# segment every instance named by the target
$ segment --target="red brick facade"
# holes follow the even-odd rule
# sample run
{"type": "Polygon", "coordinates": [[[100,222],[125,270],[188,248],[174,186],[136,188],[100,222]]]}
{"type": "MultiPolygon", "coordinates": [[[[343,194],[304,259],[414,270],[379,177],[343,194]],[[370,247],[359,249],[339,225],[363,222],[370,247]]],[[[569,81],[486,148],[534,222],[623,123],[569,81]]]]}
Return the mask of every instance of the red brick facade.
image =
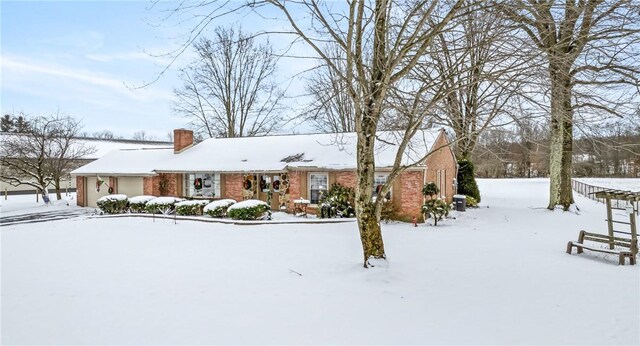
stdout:
{"type": "Polygon", "coordinates": [[[159,194],[159,181],[157,176],[155,177],[143,177],[143,194],[145,195],[158,196],[159,194]]]}
{"type": "Polygon", "coordinates": [[[398,214],[404,221],[409,221],[414,217],[420,220],[422,219],[422,211],[423,199],[422,190],[424,183],[424,171],[420,170],[421,171],[408,171],[401,173],[394,185],[395,190],[400,190],[398,191],[393,191],[393,200],[398,214]]]}
{"type": "Polygon", "coordinates": [[[290,195],[291,209],[293,206],[293,201],[297,199],[304,198],[306,199],[307,195],[306,190],[306,178],[307,176],[306,172],[295,171],[289,173],[289,191],[290,195]],[[305,180],[303,183],[303,178],[305,180]]]}
{"type": "Polygon", "coordinates": [[[182,196],[182,175],[177,173],[162,173],[157,176],[151,177],[143,177],[143,195],[162,196],[182,196]]]}
{"type": "Polygon", "coordinates": [[[76,202],[78,206],[85,207],[87,206],[86,195],[85,181],[85,177],[81,176],[77,176],[76,179],[76,202]]]}
{"type": "Polygon", "coordinates": [[[454,181],[457,175],[457,163],[448,141],[444,133],[441,133],[432,148],[437,149],[429,155],[426,160],[427,171],[426,182],[436,182],[441,181],[440,187],[441,191],[441,195],[446,196],[447,202],[452,203],[454,193],[455,195],[454,181]]]}
{"type": "Polygon", "coordinates": [[[354,171],[340,171],[335,173],[336,179],[336,183],[337,183],[344,186],[352,188],[356,188],[355,187],[357,183],[356,172],[354,171]]]}

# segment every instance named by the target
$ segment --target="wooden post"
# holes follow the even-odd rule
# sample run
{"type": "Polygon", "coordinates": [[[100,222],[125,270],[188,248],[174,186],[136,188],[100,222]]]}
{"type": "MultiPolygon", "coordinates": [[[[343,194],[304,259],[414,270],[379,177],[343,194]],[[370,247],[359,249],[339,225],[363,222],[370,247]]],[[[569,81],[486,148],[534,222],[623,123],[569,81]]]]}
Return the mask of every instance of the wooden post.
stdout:
{"type": "Polygon", "coordinates": [[[39,202],[39,198],[38,189],[34,190],[36,191],[36,202],[38,203],[39,202]]]}
{"type": "MultiPolygon", "coordinates": [[[[637,231],[636,214],[633,210],[632,212],[629,216],[630,220],[631,235],[632,239],[633,240],[637,240],[637,231]]],[[[632,202],[628,202],[632,205],[633,207],[633,203],[632,202]]]]}
{"type": "Polygon", "coordinates": [[[5,186],[5,190],[4,193],[5,191],[4,195],[6,195],[4,197],[6,198],[4,198],[6,201],[8,196],[7,189],[5,186]]]}
{"type": "MultiPolygon", "coordinates": [[[[610,197],[606,197],[607,218],[608,228],[608,233],[610,237],[614,237],[613,228],[613,223],[612,208],[611,201],[610,197]]],[[[610,240],[609,247],[610,249],[614,249],[613,239],[610,240]]]]}

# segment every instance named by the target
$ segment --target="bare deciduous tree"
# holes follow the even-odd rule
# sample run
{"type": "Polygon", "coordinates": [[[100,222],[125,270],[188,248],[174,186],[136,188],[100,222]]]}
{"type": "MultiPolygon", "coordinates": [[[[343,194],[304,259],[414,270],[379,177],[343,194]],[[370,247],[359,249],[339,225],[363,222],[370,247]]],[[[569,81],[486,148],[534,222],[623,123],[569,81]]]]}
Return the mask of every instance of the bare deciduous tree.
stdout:
{"type": "Polygon", "coordinates": [[[453,29],[440,34],[430,55],[437,70],[444,76],[443,81],[447,86],[448,92],[441,103],[441,110],[436,113],[436,121],[451,128],[458,140],[455,147],[458,159],[469,159],[479,137],[486,128],[501,126],[515,113],[514,108],[517,104],[514,100],[522,91],[523,81],[527,79],[527,67],[517,58],[521,53],[517,42],[511,34],[511,30],[493,7],[485,7],[482,3],[470,3],[469,10],[456,19],[453,29]]]}
{"type": "Polygon", "coordinates": [[[62,191],[61,181],[64,177],[68,177],[70,172],[77,167],[81,159],[85,158],[96,151],[94,147],[83,144],[78,140],[78,136],[82,128],[80,121],[68,116],[64,116],[56,115],[55,132],[51,138],[50,148],[51,147],[49,158],[45,161],[51,176],[58,200],[62,199],[61,191],[62,191]]]}
{"type": "Polygon", "coordinates": [[[548,78],[550,86],[551,137],[550,142],[550,195],[548,209],[554,209],[558,204],[567,210],[573,202],[571,183],[574,126],[576,114],[584,117],[588,114],[601,113],[608,115],[622,116],[631,100],[637,94],[640,80],[640,64],[638,58],[640,39],[640,3],[634,0],[566,0],[561,3],[550,0],[512,0],[498,3],[502,12],[519,27],[546,58],[548,78]]]}
{"type": "MultiPolygon", "coordinates": [[[[315,128],[320,131],[332,133],[351,132],[355,131],[354,114],[353,102],[347,91],[347,86],[346,81],[333,71],[334,70],[325,64],[321,64],[307,80],[306,87],[307,92],[313,99],[307,112],[305,118],[313,123],[315,128]]],[[[346,73],[345,60],[341,53],[340,48],[334,45],[332,57],[335,63],[335,67],[341,69],[342,75],[346,73]]]]}
{"type": "Polygon", "coordinates": [[[19,134],[6,134],[2,136],[2,141],[0,145],[0,162],[2,166],[0,173],[0,179],[14,186],[25,185],[31,186],[44,193],[50,183],[54,183],[58,199],[61,199],[60,186],[60,179],[69,173],[74,167],[73,163],[84,155],[92,153],[94,149],[86,147],[75,139],[81,128],[80,123],[70,117],[58,114],[48,116],[36,117],[28,120],[30,125],[27,132],[19,134]]]}
{"type": "MultiPolygon", "coordinates": [[[[441,94],[437,85],[417,85],[406,80],[426,54],[440,34],[464,6],[465,0],[448,1],[430,0],[419,1],[379,0],[370,1],[356,0],[343,4],[337,4],[312,1],[289,1],[267,0],[249,2],[247,9],[260,12],[264,6],[272,16],[274,12],[289,25],[290,30],[278,30],[281,34],[285,33],[304,43],[314,51],[319,59],[346,87],[345,91],[353,105],[353,116],[357,138],[357,162],[356,213],[363,251],[364,266],[369,267],[374,259],[387,259],[380,227],[380,215],[383,199],[372,200],[373,192],[377,135],[391,92],[398,88],[397,94],[403,92],[401,84],[408,84],[406,90],[413,90],[420,94],[412,99],[419,100],[424,96],[441,94]],[[339,66],[333,58],[331,45],[338,47],[345,64],[339,66]]],[[[380,194],[385,195],[390,189],[394,179],[403,171],[424,161],[424,156],[409,164],[405,160],[405,153],[423,123],[426,111],[414,114],[407,114],[406,127],[399,131],[400,136],[394,143],[397,152],[392,170],[380,194]]],[[[230,10],[220,3],[211,4],[206,18],[218,18],[225,15],[230,10]]],[[[421,110],[421,106],[417,105],[406,109],[421,110]]]]}
{"type": "Polygon", "coordinates": [[[196,132],[205,137],[236,137],[264,135],[273,131],[283,121],[275,117],[281,109],[282,92],[273,81],[276,71],[276,58],[269,43],[259,44],[255,42],[255,38],[242,32],[240,28],[232,28],[216,27],[214,39],[202,38],[194,45],[198,58],[188,67],[181,69],[181,77],[184,83],[182,87],[173,91],[176,97],[175,111],[189,119],[196,132]]]}

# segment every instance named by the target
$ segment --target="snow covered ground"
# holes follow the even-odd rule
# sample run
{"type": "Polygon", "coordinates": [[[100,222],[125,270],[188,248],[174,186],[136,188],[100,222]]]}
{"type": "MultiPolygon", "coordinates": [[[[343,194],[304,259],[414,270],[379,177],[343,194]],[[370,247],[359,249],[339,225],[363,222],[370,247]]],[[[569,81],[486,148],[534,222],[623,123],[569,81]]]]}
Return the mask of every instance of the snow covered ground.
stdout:
{"type": "Polygon", "coordinates": [[[576,178],[574,179],[582,182],[586,184],[607,188],[617,189],[631,191],[635,191],[640,192],[640,178],[576,178]]]}
{"type": "Polygon", "coordinates": [[[30,225],[2,227],[1,340],[3,344],[550,344],[640,344],[640,266],[618,266],[616,258],[600,254],[566,255],[566,241],[575,240],[581,228],[602,232],[606,229],[604,205],[576,196],[580,214],[546,210],[548,183],[547,179],[515,180],[480,180],[483,208],[460,213],[436,226],[395,223],[382,226],[389,260],[388,266],[365,270],[361,265],[361,250],[356,223],[325,224],[229,225],[165,219],[131,218],[83,218],[30,225]]]}

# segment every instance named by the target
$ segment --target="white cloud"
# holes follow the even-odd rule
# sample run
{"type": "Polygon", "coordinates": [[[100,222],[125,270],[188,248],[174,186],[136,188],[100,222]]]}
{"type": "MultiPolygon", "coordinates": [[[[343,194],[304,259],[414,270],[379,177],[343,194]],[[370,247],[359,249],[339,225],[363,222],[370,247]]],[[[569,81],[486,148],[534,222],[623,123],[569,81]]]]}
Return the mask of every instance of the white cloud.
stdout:
{"type": "MultiPolygon", "coordinates": [[[[0,64],[4,75],[11,74],[12,72],[17,74],[13,79],[14,83],[35,85],[38,80],[38,76],[44,75],[58,77],[58,84],[64,84],[63,79],[69,84],[80,82],[82,84],[88,84],[94,87],[104,88],[130,98],[140,100],[165,99],[173,95],[169,92],[151,88],[130,90],[125,84],[124,80],[92,71],[48,63],[36,62],[25,60],[27,59],[10,57],[3,55],[0,59],[0,64]]],[[[13,87],[10,84],[2,87],[13,87]]]]}

